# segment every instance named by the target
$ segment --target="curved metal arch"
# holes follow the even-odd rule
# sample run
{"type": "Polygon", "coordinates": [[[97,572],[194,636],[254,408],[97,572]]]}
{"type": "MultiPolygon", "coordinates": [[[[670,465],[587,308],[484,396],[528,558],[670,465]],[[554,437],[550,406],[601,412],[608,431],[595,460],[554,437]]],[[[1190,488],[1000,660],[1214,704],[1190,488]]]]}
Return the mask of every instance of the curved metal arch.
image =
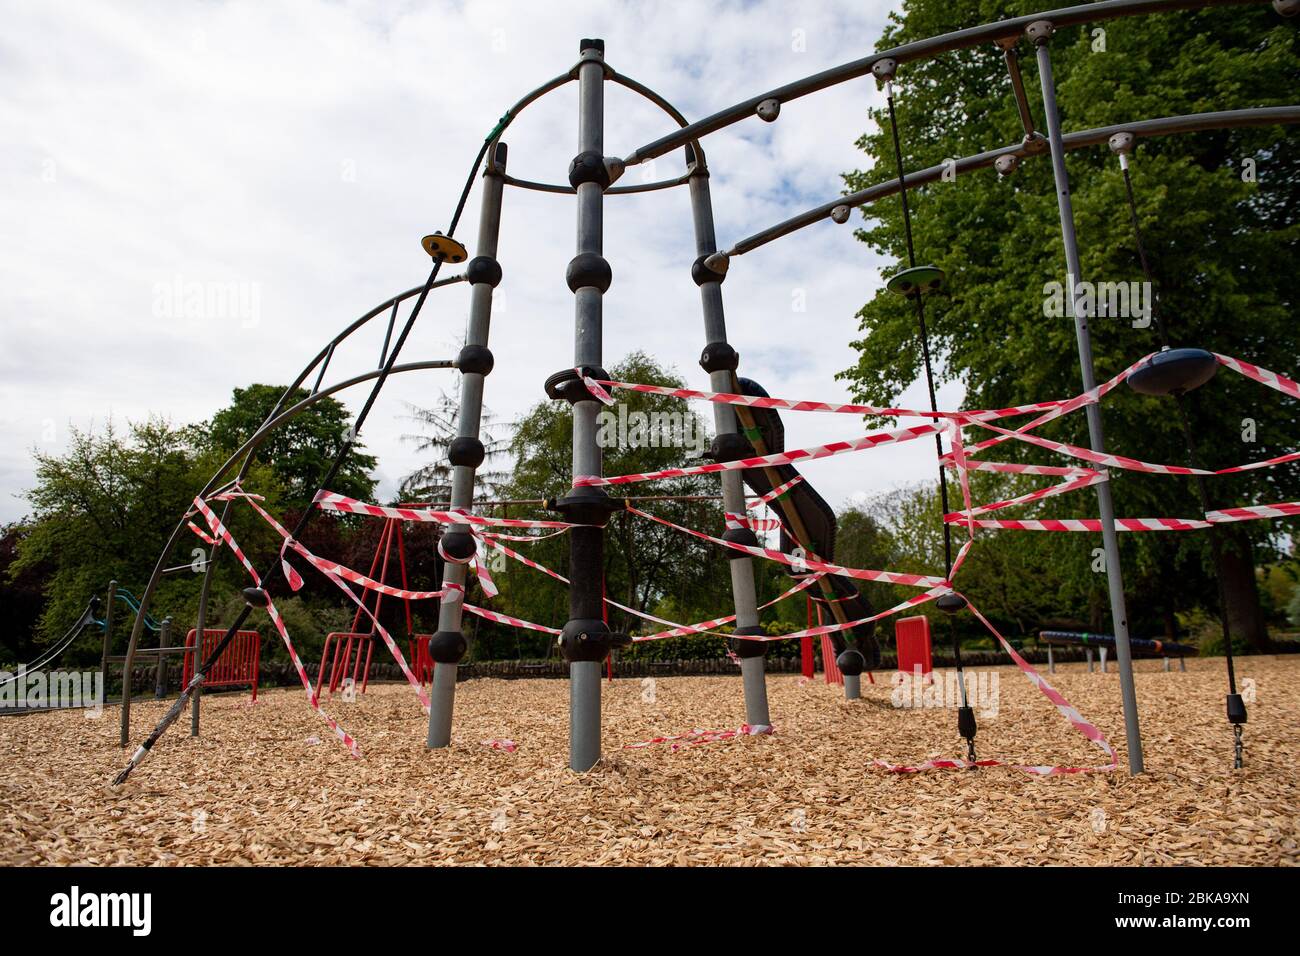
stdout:
{"type": "Polygon", "coordinates": [[[625,165],[632,166],[656,157],[754,115],[760,102],[772,98],[783,104],[812,93],[870,74],[872,67],[880,60],[893,59],[900,64],[928,59],[947,52],[1020,37],[1029,23],[1046,19],[1059,27],[1176,10],[1261,3],[1266,0],[1103,0],[998,21],[912,42],[817,73],[753,97],[726,108],[637,149],[625,158],[625,165]]]}
{"type": "MultiPolygon", "coordinates": [[[[200,497],[210,493],[217,482],[241,456],[248,455],[250,459],[252,455],[277,427],[293,418],[317,402],[338,392],[378,377],[383,372],[382,368],[377,368],[341,381],[328,387],[314,391],[305,398],[267,419],[227,460],[213,476],[204,492],[200,493],[200,497]]],[[[427,360],[396,365],[390,370],[390,375],[413,371],[456,368],[455,360],[427,360]]],[[[241,479],[244,474],[241,468],[241,479]]]]}
{"type": "MultiPolygon", "coordinates": [[[[1300,124],[1300,105],[1211,112],[1160,118],[1097,128],[1065,134],[1062,139],[1066,150],[1072,150],[1106,143],[1114,133],[1130,132],[1140,139],[1209,130],[1284,124],[1300,124]]],[[[897,177],[848,195],[838,197],[739,241],[723,255],[730,257],[742,255],[831,216],[832,210],[839,206],[860,207],[897,193],[899,189],[897,177]]],[[[946,170],[952,170],[958,175],[993,166],[999,156],[1010,155],[1022,158],[1047,154],[1047,144],[1040,134],[1024,141],[959,159],[953,164],[933,166],[906,174],[906,188],[913,189],[938,181],[946,170]]]]}
{"type": "MultiPolygon", "coordinates": [[[[381,367],[324,389],[316,388],[310,396],[286,410],[283,405],[303,383],[317,365],[332,354],[337,345],[376,316],[421,293],[424,287],[417,287],[387,299],[351,323],[311,360],[287,388],[256,432],[220,466],[198,494],[200,498],[211,495],[221,479],[242,455],[235,482],[247,476],[256,449],[274,429],[320,399],[355,384],[376,378],[383,372],[381,367]]],[[[138,626],[149,607],[170,555],[176,546],[188,520],[182,515],[161,550],[139,601],[140,611],[129,638],[124,663],[124,674],[130,674],[142,629],[138,626]]],[[[129,740],[129,721],[130,701],[124,693],[120,723],[120,744],[125,747],[129,740]]],[[[201,590],[201,602],[206,602],[216,561],[206,559],[201,590]]],[[[394,366],[390,373],[428,368],[453,367],[453,363],[431,362],[394,366]]],[[[435,282],[430,288],[439,288],[465,281],[463,274],[435,282]]],[[[223,506],[221,520],[226,520],[230,507],[229,500],[223,506]]]]}
{"type": "MultiPolygon", "coordinates": [[[[705,164],[705,154],[697,139],[691,139],[685,142],[687,171],[680,176],[649,183],[635,185],[613,186],[605,190],[605,195],[624,195],[656,191],[687,184],[697,168],[703,168],[705,164]]],[[[624,87],[656,105],[683,128],[689,125],[688,120],[670,101],[651,88],[606,66],[605,71],[607,79],[624,87]]],[[[507,175],[503,181],[508,185],[528,190],[567,195],[576,195],[576,189],[570,185],[547,183],[517,178],[507,175]]],[[[576,78],[576,66],[570,76],[576,78]]]]}
{"type": "MultiPolygon", "coordinates": [[[[625,186],[613,186],[605,190],[605,195],[623,195],[656,191],[686,184],[693,172],[689,171],[680,176],[650,183],[625,186]]],[[[521,179],[508,175],[503,177],[503,181],[507,185],[530,190],[556,194],[576,195],[576,190],[573,186],[545,183],[521,179]]]]}
{"type": "MultiPolygon", "coordinates": [[[[286,401],[300,387],[314,368],[322,362],[327,364],[337,345],[385,309],[395,309],[400,302],[424,291],[421,287],[395,296],[371,310],[339,333],[313,358],[281,396],[258,432],[280,414],[286,401]]],[[[483,155],[491,155],[493,145],[527,106],[561,86],[576,79],[576,70],[554,78],[531,91],[506,110],[485,140],[483,155]]],[[[141,610],[147,610],[165,565],[167,556],[175,546],[187,519],[182,517],[165,544],[140,600],[141,610]]],[[[124,673],[129,674],[141,631],[138,621],[129,638],[124,673]]],[[[121,718],[121,745],[126,747],[129,737],[129,697],[124,697],[121,718]]],[[[214,561],[207,561],[200,599],[200,611],[204,607],[209,589],[214,561]]],[[[210,495],[219,476],[225,473],[233,462],[228,460],[199,494],[210,495]]],[[[461,275],[433,283],[431,289],[466,280],[461,275]]],[[[252,457],[251,449],[242,463],[238,474],[239,478],[246,476],[252,457]]],[[[230,502],[226,502],[222,512],[222,520],[228,514],[230,502]]],[[[320,378],[326,369],[322,365],[320,378]]]]}

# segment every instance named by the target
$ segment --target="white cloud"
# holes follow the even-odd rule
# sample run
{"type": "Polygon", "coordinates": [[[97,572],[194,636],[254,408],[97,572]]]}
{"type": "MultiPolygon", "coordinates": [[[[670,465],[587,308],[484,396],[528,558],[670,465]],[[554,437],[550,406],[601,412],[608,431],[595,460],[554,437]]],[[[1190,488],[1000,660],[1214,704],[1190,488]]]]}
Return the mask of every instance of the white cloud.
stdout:
{"type": "MultiPolygon", "coordinates": [[[[33,483],[31,448],[61,449],[68,426],[161,413],[178,422],[200,421],[227,402],[232,388],[252,382],[285,383],[335,331],[388,296],[421,283],[429,268],[418,238],[446,224],[472,156],[501,113],[522,94],[574,65],[582,36],[603,36],[612,66],[658,89],[692,120],[790,80],[866,54],[879,36],[889,4],[844,2],[803,4],[435,3],[395,7],[354,3],[230,4],[10,4],[0,45],[0,191],[4,212],[0,283],[4,331],[0,362],[0,521],[24,514],[21,492],[33,483]],[[158,294],[188,284],[226,285],[257,306],[255,323],[237,298],[221,315],[193,318],[158,294]]],[[[848,397],[833,375],[854,360],[855,311],[878,287],[881,261],[828,221],[737,260],[724,287],[730,338],[742,355],[742,370],[779,396],[834,400],[848,397]],[[792,290],[806,289],[807,312],[791,312],[792,290]]],[[[868,78],[787,104],[775,125],[749,120],[706,139],[718,236],[724,246],[839,193],[841,172],[867,162],[852,146],[879,94],[868,78]]],[[[485,400],[499,414],[510,418],[541,397],[544,377],[571,363],[573,302],[562,277],[574,247],[574,206],[568,197],[509,190],[499,254],[505,275],[490,341],[498,361],[485,400]]],[[[703,385],[697,361],[703,341],[698,294],[688,275],[694,248],[687,192],[679,190],[607,200],[605,250],[615,276],[605,304],[605,350],[609,361],[643,348],[703,385]]],[[[512,174],[561,183],[576,147],[576,94],[570,85],[530,108],[507,133],[512,174]]],[[[857,493],[933,476],[932,450],[918,442],[895,449],[812,464],[808,476],[834,505],[857,493]]],[[[452,380],[437,372],[395,379],[362,432],[390,490],[418,462],[404,442],[403,401],[424,402],[452,380]]],[[[467,288],[436,293],[402,355],[404,360],[450,357],[467,318],[467,288]]],[[[621,88],[608,88],[606,153],[624,155],[672,128],[668,117],[621,88]]],[[[363,372],[377,363],[384,322],[377,320],[334,359],[330,379],[363,372]]],[[[791,447],[853,435],[860,424],[837,416],[801,416],[786,422],[791,447]]],[[[476,189],[458,234],[472,239],[479,209],[476,189]]],[[[658,177],[680,172],[680,152],[655,163],[658,177]]],[[[956,405],[961,390],[944,388],[940,404],[956,405]]],[[[915,385],[900,400],[920,403],[925,390],[915,385]]],[[[365,387],[346,394],[355,410],[365,387]]]]}

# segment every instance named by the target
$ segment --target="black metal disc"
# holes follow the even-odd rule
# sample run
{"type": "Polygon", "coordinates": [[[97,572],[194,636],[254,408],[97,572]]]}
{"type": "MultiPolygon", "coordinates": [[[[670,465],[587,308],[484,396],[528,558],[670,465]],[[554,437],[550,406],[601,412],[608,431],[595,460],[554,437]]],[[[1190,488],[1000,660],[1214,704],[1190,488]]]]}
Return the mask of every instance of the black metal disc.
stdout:
{"type": "Polygon", "coordinates": [[[1133,390],[1142,394],[1160,396],[1185,393],[1205,384],[1215,375],[1218,365],[1215,355],[1205,350],[1194,348],[1165,349],[1158,353],[1147,363],[1129,376],[1128,383],[1133,390]]]}

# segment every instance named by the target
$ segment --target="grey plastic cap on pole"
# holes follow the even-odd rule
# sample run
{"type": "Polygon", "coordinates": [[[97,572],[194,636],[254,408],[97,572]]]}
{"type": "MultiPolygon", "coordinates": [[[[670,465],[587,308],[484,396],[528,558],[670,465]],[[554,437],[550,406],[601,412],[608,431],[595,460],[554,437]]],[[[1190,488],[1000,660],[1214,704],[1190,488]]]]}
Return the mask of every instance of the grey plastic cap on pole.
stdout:
{"type": "MultiPolygon", "coordinates": [[[[1080,281],[1081,267],[1072,211],[1072,206],[1048,43],[1053,32],[1050,21],[1034,21],[1025,31],[1037,48],[1037,57],[1066,259],[1067,275],[1071,288],[1066,300],[1074,321],[1084,391],[1091,391],[1096,385],[1087,315],[1076,309],[1075,284],[1080,281]]],[[[1127,615],[1110,482],[1107,478],[1096,485],[1107,578],[1125,722],[1128,762],[1131,775],[1142,773],[1144,766],[1137,705],[1131,661],[1127,615]]],[[[1085,406],[1091,450],[1104,452],[1104,435],[1099,405],[1095,403],[1085,406]]]]}

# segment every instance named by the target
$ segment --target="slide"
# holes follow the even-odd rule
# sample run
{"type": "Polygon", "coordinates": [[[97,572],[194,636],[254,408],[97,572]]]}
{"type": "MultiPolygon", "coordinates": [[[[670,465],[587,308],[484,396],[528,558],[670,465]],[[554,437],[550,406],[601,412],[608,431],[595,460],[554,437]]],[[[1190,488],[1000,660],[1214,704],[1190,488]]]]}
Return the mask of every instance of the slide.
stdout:
{"type": "MultiPolygon", "coordinates": [[[[789,554],[799,544],[807,553],[829,562],[834,562],[837,525],[835,512],[805,479],[772,503],[790,533],[783,529],[780,536],[780,549],[789,554]]],[[[859,592],[855,580],[837,575],[828,575],[821,580],[821,597],[833,602],[823,606],[823,619],[840,623],[865,618],[874,613],[870,604],[859,592]]],[[[784,429],[779,413],[774,410],[735,406],[740,426],[758,454],[771,454],[785,449],[784,429]]],[[[851,645],[863,654],[870,669],[880,667],[880,649],[875,637],[875,624],[871,624],[830,635],[838,653],[851,645]]],[[[745,470],[742,474],[745,482],[754,493],[761,495],[800,475],[794,466],[784,465],[745,470]]],[[[743,377],[736,380],[739,394],[768,397],[768,393],[755,381],[743,377]]]]}
{"type": "MultiPolygon", "coordinates": [[[[0,683],[7,684],[17,681],[20,674],[28,674],[41,670],[50,664],[91,626],[102,626],[102,622],[98,620],[101,604],[100,598],[96,595],[92,597],[83,613],[59,641],[39,658],[29,663],[18,666],[13,674],[3,679],[0,683]]],[[[16,707],[7,705],[0,707],[0,715],[20,715],[50,708],[43,706],[26,706],[16,707]]]]}

